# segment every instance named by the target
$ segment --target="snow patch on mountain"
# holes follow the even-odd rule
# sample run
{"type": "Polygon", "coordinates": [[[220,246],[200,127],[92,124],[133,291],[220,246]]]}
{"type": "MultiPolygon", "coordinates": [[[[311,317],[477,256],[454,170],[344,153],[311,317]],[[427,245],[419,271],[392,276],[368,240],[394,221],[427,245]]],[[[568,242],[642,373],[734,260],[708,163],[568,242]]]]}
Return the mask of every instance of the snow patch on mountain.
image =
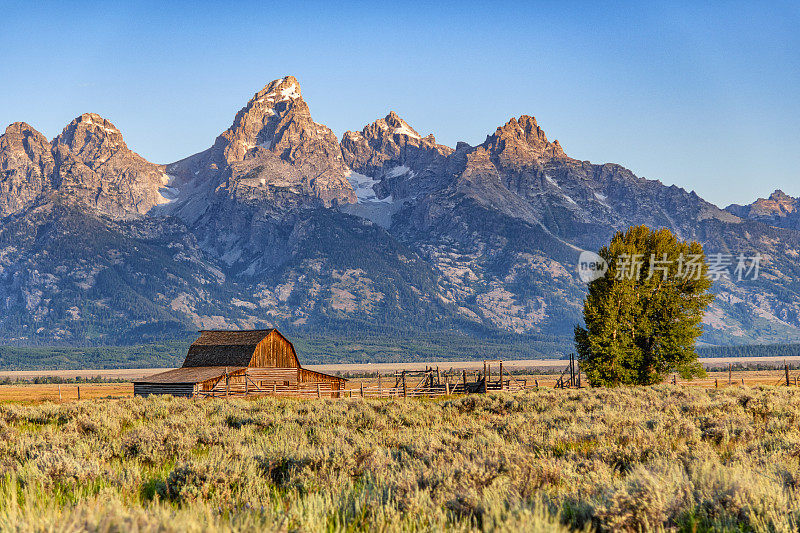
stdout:
{"type": "Polygon", "coordinates": [[[413,170],[405,165],[401,165],[393,167],[393,168],[384,174],[388,178],[394,178],[405,175],[409,175],[409,178],[413,178],[415,174],[413,170]]]}
{"type": "Polygon", "coordinates": [[[297,92],[295,83],[290,85],[290,86],[281,90],[282,101],[290,99],[295,99],[300,97],[300,94],[297,92]]]}
{"type": "Polygon", "coordinates": [[[405,135],[412,138],[421,139],[421,136],[414,132],[407,124],[403,123],[398,127],[394,131],[395,134],[405,135]]]}
{"type": "Polygon", "coordinates": [[[178,188],[166,186],[159,189],[159,193],[160,197],[157,201],[159,205],[167,204],[175,201],[180,196],[180,192],[178,188]]]}
{"type": "Polygon", "coordinates": [[[606,202],[607,198],[607,196],[603,194],[597,192],[593,192],[594,196],[597,201],[602,205],[610,209],[612,209],[612,207],[606,202]]]}
{"type": "Polygon", "coordinates": [[[399,209],[401,202],[395,202],[391,195],[381,199],[377,197],[374,186],[380,182],[368,176],[351,171],[347,178],[353,188],[357,198],[357,203],[345,205],[340,208],[343,212],[369,220],[382,227],[387,228],[391,227],[392,216],[399,209]]]}
{"type": "Polygon", "coordinates": [[[374,202],[389,203],[393,202],[391,195],[383,199],[379,199],[373,188],[379,181],[368,176],[351,171],[347,178],[353,188],[358,200],[358,203],[370,203],[374,202]]]}

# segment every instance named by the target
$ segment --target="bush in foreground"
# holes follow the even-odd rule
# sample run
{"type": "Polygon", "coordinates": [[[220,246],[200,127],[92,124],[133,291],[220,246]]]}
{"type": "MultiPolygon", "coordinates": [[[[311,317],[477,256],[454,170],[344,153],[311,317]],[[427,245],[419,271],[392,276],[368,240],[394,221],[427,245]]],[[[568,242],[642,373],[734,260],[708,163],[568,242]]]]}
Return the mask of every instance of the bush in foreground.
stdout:
{"type": "Polygon", "coordinates": [[[800,476],[800,392],[789,388],[732,388],[708,391],[660,386],[636,389],[544,390],[517,395],[486,395],[437,400],[304,401],[280,399],[199,401],[156,397],[41,405],[0,404],[0,530],[186,531],[307,530],[553,530],[594,529],[622,531],[724,529],[766,531],[796,530],[800,509],[796,491],[800,476]]]}

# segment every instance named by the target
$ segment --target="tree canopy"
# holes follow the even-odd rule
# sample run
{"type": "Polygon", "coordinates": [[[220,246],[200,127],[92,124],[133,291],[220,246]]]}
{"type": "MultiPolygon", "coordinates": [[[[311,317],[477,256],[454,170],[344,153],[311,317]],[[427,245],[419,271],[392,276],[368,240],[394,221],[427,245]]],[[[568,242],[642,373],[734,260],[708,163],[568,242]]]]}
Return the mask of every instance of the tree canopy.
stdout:
{"type": "Polygon", "coordinates": [[[637,226],[616,234],[608,246],[601,248],[598,255],[607,263],[608,268],[602,276],[590,282],[584,304],[585,327],[575,327],[575,344],[581,366],[592,386],[608,386],[657,383],[664,380],[670,372],[676,371],[686,378],[705,374],[697,359],[694,347],[696,339],[702,332],[701,322],[704,311],[714,298],[709,291],[712,283],[707,274],[708,269],[700,243],[679,241],[667,228],[655,231],[645,226],[637,226]]]}

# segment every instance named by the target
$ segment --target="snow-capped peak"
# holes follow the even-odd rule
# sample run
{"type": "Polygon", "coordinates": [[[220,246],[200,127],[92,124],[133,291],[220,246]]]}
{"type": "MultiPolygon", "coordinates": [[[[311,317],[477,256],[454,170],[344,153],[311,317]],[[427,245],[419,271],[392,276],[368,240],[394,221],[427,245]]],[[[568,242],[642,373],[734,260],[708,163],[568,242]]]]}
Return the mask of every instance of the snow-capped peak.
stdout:
{"type": "Polygon", "coordinates": [[[300,94],[297,90],[297,85],[293,83],[288,87],[284,88],[280,91],[282,96],[281,100],[292,99],[300,98],[300,94]]]}
{"type": "Polygon", "coordinates": [[[385,129],[391,128],[393,134],[405,135],[406,136],[417,139],[422,139],[421,135],[414,130],[408,123],[401,118],[392,110],[384,119],[385,129]]]}
{"type": "Polygon", "coordinates": [[[271,114],[269,109],[279,102],[291,101],[302,98],[299,82],[292,76],[286,76],[286,77],[272,81],[264,87],[261,91],[257,92],[249,102],[248,107],[251,107],[257,104],[261,104],[266,105],[267,109],[266,113],[271,114]]]}

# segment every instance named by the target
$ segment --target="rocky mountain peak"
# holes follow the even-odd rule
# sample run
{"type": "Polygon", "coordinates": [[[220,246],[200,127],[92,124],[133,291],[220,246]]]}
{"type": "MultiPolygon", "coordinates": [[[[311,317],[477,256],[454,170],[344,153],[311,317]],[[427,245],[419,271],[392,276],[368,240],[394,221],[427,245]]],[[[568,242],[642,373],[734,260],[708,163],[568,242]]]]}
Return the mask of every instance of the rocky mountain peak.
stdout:
{"type": "Polygon", "coordinates": [[[390,111],[386,117],[377,120],[366,126],[359,132],[347,131],[342,138],[342,150],[346,161],[355,171],[366,175],[378,177],[387,173],[392,174],[397,167],[405,167],[419,173],[435,161],[444,159],[454,151],[450,147],[437,144],[434,135],[423,137],[394,111],[390,111]]]}
{"type": "Polygon", "coordinates": [[[781,190],[777,189],[769,196],[769,200],[776,202],[785,204],[786,203],[795,203],[796,199],[788,195],[781,190]]]}
{"type": "Polygon", "coordinates": [[[750,204],[744,205],[732,204],[724,209],[740,217],[760,221],[781,227],[800,229],[800,199],[791,197],[778,188],[767,198],[759,198],[750,204]]]}
{"type": "Polygon", "coordinates": [[[272,100],[273,102],[290,101],[300,98],[302,98],[300,85],[297,79],[293,76],[287,76],[268,83],[262,90],[256,93],[251,103],[262,99],[267,100],[272,100]]]}
{"type": "Polygon", "coordinates": [[[49,156],[51,147],[50,142],[39,132],[25,122],[16,122],[9,125],[0,139],[0,169],[7,170],[13,167],[15,163],[15,159],[20,157],[36,163],[49,156]]]}
{"type": "Polygon", "coordinates": [[[119,130],[109,121],[95,113],[85,113],[76,118],[65,127],[63,131],[54,141],[54,146],[65,145],[74,154],[81,154],[85,160],[90,161],[98,158],[102,159],[109,156],[119,150],[127,150],[127,147],[119,130]]]}
{"type": "Polygon", "coordinates": [[[540,163],[555,158],[563,158],[567,157],[557,140],[550,142],[534,117],[522,114],[518,119],[512,118],[504,125],[497,128],[493,135],[488,136],[482,146],[488,149],[493,156],[508,156],[512,161],[521,162],[520,159],[534,159],[540,163]]]}
{"type": "MultiPolygon", "coordinates": [[[[273,152],[289,163],[295,163],[301,153],[306,152],[303,148],[315,143],[326,148],[325,158],[335,160],[337,155],[341,158],[338,141],[331,130],[325,126],[314,122],[307,104],[302,98],[300,84],[292,75],[271,82],[253,96],[244,108],[238,112],[230,128],[218,138],[217,145],[223,152],[225,162],[230,163],[259,155],[264,152],[273,152]]],[[[336,167],[335,161],[330,161],[336,167]]]]}
{"type": "Polygon", "coordinates": [[[169,179],[160,166],[149,162],[128,148],[119,129],[109,121],[94,113],[85,113],[73,120],[52,143],[55,166],[52,183],[66,202],[89,207],[105,215],[123,219],[146,214],[156,206],[169,201],[161,194],[169,179]]]}
{"type": "Polygon", "coordinates": [[[33,204],[40,195],[48,191],[52,187],[51,176],[54,165],[50,143],[42,134],[26,123],[16,122],[9,125],[0,137],[0,218],[20,212],[33,204]]]}
{"type": "Polygon", "coordinates": [[[293,194],[319,200],[326,205],[355,202],[356,198],[347,176],[350,172],[344,161],[338,139],[327,126],[314,122],[307,104],[303,99],[299,82],[291,75],[271,82],[255,94],[236,115],[231,126],[218,137],[210,149],[166,167],[183,182],[198,181],[212,184],[212,189],[224,184],[223,191],[242,190],[241,184],[249,191],[246,197],[274,199],[276,189],[293,191],[293,194]]]}
{"type": "Polygon", "coordinates": [[[391,111],[383,120],[387,130],[390,130],[391,135],[400,135],[414,138],[421,139],[421,135],[414,130],[406,121],[399,117],[399,115],[393,111],[391,111]]]}
{"type": "Polygon", "coordinates": [[[11,137],[16,135],[21,136],[31,136],[40,137],[47,142],[46,138],[39,132],[30,125],[25,122],[15,122],[8,125],[4,134],[0,137],[5,138],[7,142],[11,137]]]}

